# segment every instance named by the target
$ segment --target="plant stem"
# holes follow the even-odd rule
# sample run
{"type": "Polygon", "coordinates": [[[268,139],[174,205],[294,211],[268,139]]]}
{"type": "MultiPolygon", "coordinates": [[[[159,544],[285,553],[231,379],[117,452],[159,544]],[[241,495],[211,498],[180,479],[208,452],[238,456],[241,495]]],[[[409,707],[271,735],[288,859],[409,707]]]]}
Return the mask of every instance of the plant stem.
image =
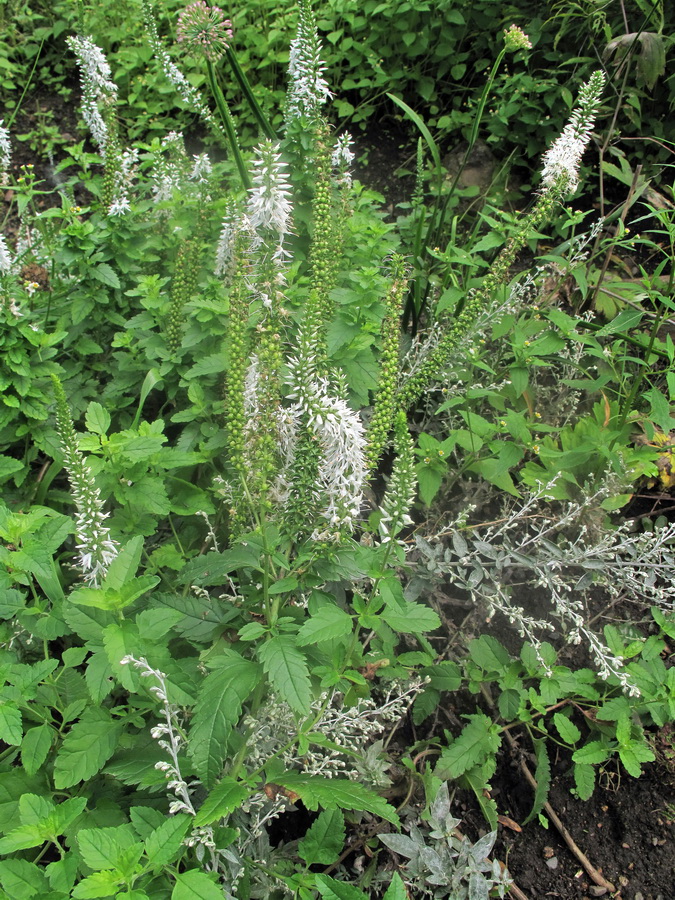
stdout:
{"type": "Polygon", "coordinates": [[[230,145],[241,180],[246,190],[251,189],[251,181],[241,153],[236,134],[235,126],[224,96],[218,84],[214,67],[210,59],[206,59],[207,71],[211,89],[220,117],[230,145]]]}

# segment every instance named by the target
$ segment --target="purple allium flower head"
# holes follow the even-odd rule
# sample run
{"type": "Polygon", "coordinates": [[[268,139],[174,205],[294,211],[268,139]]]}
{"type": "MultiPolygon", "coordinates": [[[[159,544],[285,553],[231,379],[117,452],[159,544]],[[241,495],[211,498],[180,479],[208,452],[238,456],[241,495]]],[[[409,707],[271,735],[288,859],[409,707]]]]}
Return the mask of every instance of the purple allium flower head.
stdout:
{"type": "Polygon", "coordinates": [[[204,0],[198,0],[186,7],[179,15],[177,33],[178,41],[185,44],[188,50],[201,53],[211,62],[216,62],[226,51],[233,36],[231,20],[225,18],[222,10],[216,6],[208,6],[204,0]]]}

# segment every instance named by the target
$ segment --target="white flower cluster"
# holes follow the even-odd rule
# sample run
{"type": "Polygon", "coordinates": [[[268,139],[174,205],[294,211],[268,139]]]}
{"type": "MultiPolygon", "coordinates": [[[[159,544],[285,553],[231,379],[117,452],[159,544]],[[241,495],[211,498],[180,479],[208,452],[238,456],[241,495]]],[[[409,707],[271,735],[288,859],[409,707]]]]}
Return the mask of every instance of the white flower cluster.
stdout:
{"type": "Polygon", "coordinates": [[[111,539],[109,529],[103,524],[109,515],[104,511],[98,488],[94,487],[92,474],[79,451],[63,442],[64,464],[69,476],[71,487],[71,492],[77,508],[76,527],[77,550],[79,551],[79,567],[87,583],[96,588],[104,578],[111,563],[118,556],[117,543],[111,539]]]}
{"type": "Polygon", "coordinates": [[[0,185],[5,184],[8,170],[11,162],[11,147],[9,131],[4,126],[4,120],[0,118],[0,185]]]}
{"type": "Polygon", "coordinates": [[[273,259],[280,262],[288,255],[283,246],[284,238],[290,233],[292,207],[291,198],[291,188],[279,150],[279,145],[267,140],[256,149],[256,157],[253,161],[252,185],[247,205],[247,216],[254,235],[252,246],[254,250],[271,243],[275,246],[273,259]]]}
{"type": "Polygon", "coordinates": [[[315,530],[313,540],[331,540],[343,530],[351,531],[360,512],[363,501],[363,492],[368,476],[365,454],[366,440],[364,427],[358,414],[352,410],[344,399],[332,396],[327,378],[306,376],[305,367],[295,358],[288,362],[291,390],[290,398],[296,401],[294,410],[305,417],[309,426],[315,433],[322,449],[317,488],[323,504],[322,516],[326,521],[326,530],[315,530]]]}
{"type": "Polygon", "coordinates": [[[571,193],[578,187],[579,167],[584,151],[590,140],[601,95],[605,82],[605,77],[603,71],[596,71],[580,91],[577,105],[567,125],[560,136],[543,157],[542,181],[547,188],[551,188],[559,182],[562,177],[566,179],[565,189],[571,193]]]}
{"type": "Polygon", "coordinates": [[[122,215],[131,210],[131,205],[129,197],[129,193],[137,167],[139,155],[138,148],[124,150],[119,159],[119,164],[118,179],[115,185],[115,194],[108,210],[108,214],[112,216],[122,215]]]}
{"type": "Polygon", "coordinates": [[[338,138],[332,157],[332,165],[336,172],[336,180],[338,184],[342,184],[348,187],[352,184],[352,180],[350,168],[355,156],[351,149],[352,139],[350,133],[345,133],[338,138]]]}
{"type": "Polygon", "coordinates": [[[100,152],[104,157],[109,137],[109,130],[105,120],[105,112],[116,104],[117,96],[117,88],[112,79],[110,67],[102,51],[93,41],[91,37],[68,36],[67,44],[76,56],[80,71],[83,94],[82,105],[82,115],[100,152]]]}
{"type": "Polygon", "coordinates": [[[0,233],[0,275],[5,275],[11,272],[13,264],[12,256],[7,246],[4,236],[0,233]]]}
{"type": "Polygon", "coordinates": [[[291,121],[299,118],[316,119],[320,113],[320,108],[332,94],[324,77],[325,67],[321,59],[321,48],[313,13],[307,0],[302,0],[299,4],[299,18],[296,37],[291,41],[288,71],[289,79],[285,114],[287,126],[291,121]]]}

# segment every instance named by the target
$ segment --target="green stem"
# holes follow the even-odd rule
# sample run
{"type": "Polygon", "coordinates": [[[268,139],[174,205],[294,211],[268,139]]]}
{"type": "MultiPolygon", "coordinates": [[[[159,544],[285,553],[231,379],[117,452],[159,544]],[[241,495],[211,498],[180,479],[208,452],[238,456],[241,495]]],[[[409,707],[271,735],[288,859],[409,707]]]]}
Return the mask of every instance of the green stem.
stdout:
{"type": "Polygon", "coordinates": [[[217,81],[213,63],[207,59],[207,69],[210,86],[218,111],[234,157],[241,180],[246,190],[251,189],[251,182],[238,143],[234,122],[230,113],[224,96],[217,81]]]}
{"type": "Polygon", "coordinates": [[[226,57],[253,113],[265,136],[271,140],[276,141],[277,136],[269,121],[262,110],[253,93],[249,82],[244,72],[241,68],[234,52],[229,46],[226,51],[226,57]]]}

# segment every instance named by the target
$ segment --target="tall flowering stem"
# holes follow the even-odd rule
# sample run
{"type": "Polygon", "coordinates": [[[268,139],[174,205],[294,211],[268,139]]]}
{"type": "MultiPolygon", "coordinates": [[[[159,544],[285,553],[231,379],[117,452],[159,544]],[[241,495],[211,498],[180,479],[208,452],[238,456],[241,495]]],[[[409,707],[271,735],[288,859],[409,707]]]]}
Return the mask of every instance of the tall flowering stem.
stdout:
{"type": "Polygon", "coordinates": [[[98,587],[105,576],[110,565],[117,555],[117,544],[110,537],[109,529],[103,524],[108,514],[104,512],[99,490],[94,486],[92,474],[79,449],[68,402],[62,385],[57,376],[52,375],[56,402],[56,425],[64,455],[64,465],[69,476],[72,495],[77,509],[76,528],[77,548],[79,552],[79,567],[89,586],[98,587]]]}
{"type": "Polygon", "coordinates": [[[11,150],[10,135],[8,129],[4,127],[4,120],[0,118],[0,185],[6,184],[8,172],[11,161],[11,150]]]}
{"type": "Polygon", "coordinates": [[[544,188],[531,212],[525,217],[521,226],[506,244],[479,289],[467,297],[463,307],[450,326],[444,329],[440,338],[434,337],[434,345],[415,373],[404,378],[399,388],[398,401],[401,408],[408,409],[431,384],[442,379],[453,353],[469,330],[491,301],[496,289],[506,281],[517,255],[525,244],[530,233],[542,227],[551,217],[557,205],[564,200],[572,186],[578,184],[578,169],[583,152],[590,139],[597,108],[604,83],[604,75],[598,71],[580,91],[579,102],[567,127],[544,158],[544,188]]]}
{"type": "Polygon", "coordinates": [[[315,122],[320,118],[320,108],[332,94],[324,77],[325,67],[321,58],[321,48],[314,15],[309,0],[299,0],[299,19],[296,35],[291,44],[288,70],[289,84],[287,93],[285,117],[287,126],[299,119],[315,122]]]}
{"type": "Polygon", "coordinates": [[[374,470],[386,447],[394,419],[397,407],[396,395],[397,381],[400,365],[400,351],[401,333],[400,320],[405,292],[407,288],[407,272],[404,258],[395,255],[391,261],[392,283],[385,301],[386,310],[382,322],[382,343],[380,355],[380,368],[378,384],[373,406],[373,413],[368,429],[368,442],[366,454],[367,463],[370,470],[374,470]]]}

